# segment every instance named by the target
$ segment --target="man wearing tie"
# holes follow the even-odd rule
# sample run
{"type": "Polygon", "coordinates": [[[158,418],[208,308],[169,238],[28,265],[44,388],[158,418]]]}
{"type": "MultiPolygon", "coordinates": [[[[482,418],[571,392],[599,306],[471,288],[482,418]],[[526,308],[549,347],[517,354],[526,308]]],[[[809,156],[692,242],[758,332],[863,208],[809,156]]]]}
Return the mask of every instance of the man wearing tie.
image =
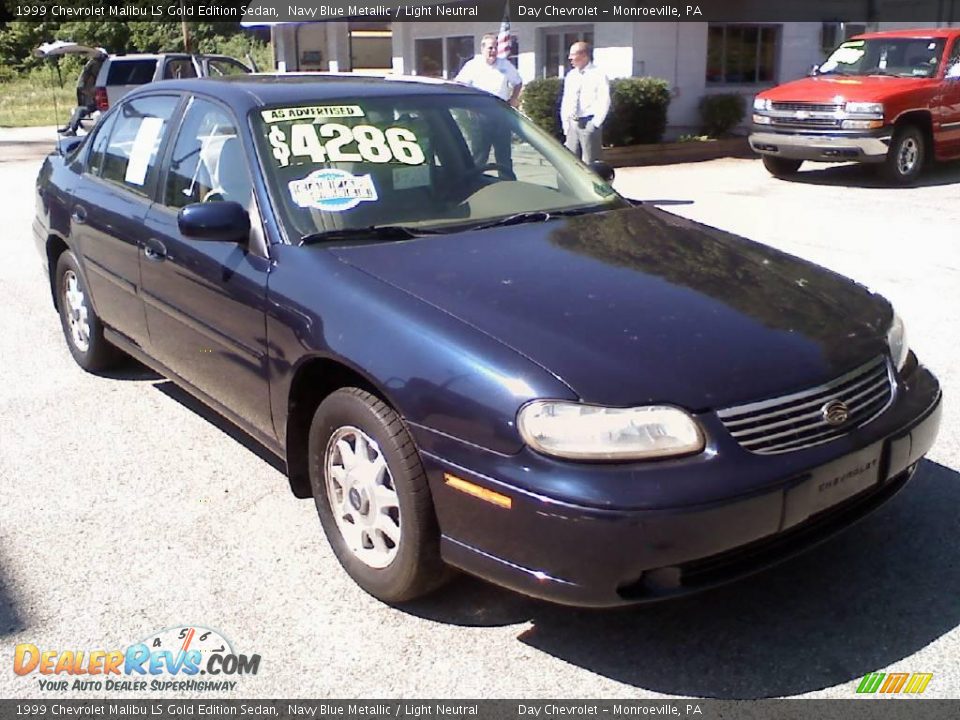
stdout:
{"type": "Polygon", "coordinates": [[[591,62],[589,45],[582,41],[571,44],[569,56],[572,68],[565,76],[560,112],[560,117],[566,140],[566,147],[586,163],[599,159],[602,145],[602,126],[610,109],[610,97],[609,82],[604,73],[591,62]]]}

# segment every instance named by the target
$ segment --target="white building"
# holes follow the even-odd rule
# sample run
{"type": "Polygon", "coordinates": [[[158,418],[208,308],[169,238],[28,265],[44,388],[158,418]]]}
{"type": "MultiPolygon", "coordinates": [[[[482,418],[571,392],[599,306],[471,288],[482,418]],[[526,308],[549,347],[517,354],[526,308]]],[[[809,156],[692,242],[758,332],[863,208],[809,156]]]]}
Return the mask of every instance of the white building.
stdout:
{"type": "MultiPolygon", "coordinates": [[[[524,81],[565,74],[568,45],[577,40],[586,40],[594,46],[594,60],[610,77],[649,76],[667,79],[673,94],[668,116],[668,137],[696,131],[699,126],[698,102],[704,94],[740,92],[749,101],[762,89],[803,76],[844,38],[865,30],[939,25],[935,23],[842,23],[834,22],[730,23],[684,22],[563,23],[513,21],[516,54],[512,57],[524,81]]],[[[478,52],[483,33],[498,31],[497,22],[405,22],[383,23],[334,21],[277,25],[272,29],[278,69],[405,73],[453,78],[464,63],[478,52]]]]}

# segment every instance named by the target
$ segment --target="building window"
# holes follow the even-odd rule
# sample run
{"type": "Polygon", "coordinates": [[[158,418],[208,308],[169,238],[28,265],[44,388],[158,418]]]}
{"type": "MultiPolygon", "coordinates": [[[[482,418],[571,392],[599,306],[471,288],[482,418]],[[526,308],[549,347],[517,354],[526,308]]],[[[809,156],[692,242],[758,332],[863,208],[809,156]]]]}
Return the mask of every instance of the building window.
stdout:
{"type": "Polygon", "coordinates": [[[415,40],[416,74],[421,76],[438,77],[443,77],[443,40],[439,37],[429,39],[419,39],[415,40]]]}
{"type": "Polygon", "coordinates": [[[456,77],[463,65],[474,57],[475,53],[474,36],[455,36],[446,39],[446,77],[451,79],[456,77]]]}
{"type": "Polygon", "coordinates": [[[349,41],[352,71],[383,72],[389,72],[392,67],[392,28],[390,22],[355,22],[351,21],[348,25],[348,37],[349,41]]]}
{"type": "Polygon", "coordinates": [[[710,84],[753,84],[774,82],[775,74],[776,51],[778,38],[778,26],[771,25],[710,24],[708,34],[706,81],[710,84]]]}
{"type": "Polygon", "coordinates": [[[589,43],[592,49],[594,40],[593,25],[543,31],[543,62],[540,68],[539,77],[562,77],[570,66],[567,59],[569,48],[574,42],[583,41],[589,43]]]}

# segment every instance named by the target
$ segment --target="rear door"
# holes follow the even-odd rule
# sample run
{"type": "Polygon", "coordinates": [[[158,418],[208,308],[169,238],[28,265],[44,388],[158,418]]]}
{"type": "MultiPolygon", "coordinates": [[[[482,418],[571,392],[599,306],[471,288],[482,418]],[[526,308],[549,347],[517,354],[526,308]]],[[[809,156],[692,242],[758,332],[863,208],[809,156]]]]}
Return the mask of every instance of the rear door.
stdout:
{"type": "Polygon", "coordinates": [[[266,288],[269,265],[252,186],[249,162],[236,119],[224,105],[195,96],[187,107],[165,162],[168,169],[146,221],[146,241],[153,250],[141,259],[145,307],[153,355],[181,378],[246,421],[267,437],[272,435],[267,376],[266,329],[266,288]],[[198,241],[180,234],[177,218],[179,210],[191,203],[236,201],[248,209],[253,229],[247,247],[233,242],[198,241]]]}
{"type": "Polygon", "coordinates": [[[122,103],[96,131],[83,173],[75,188],[71,211],[71,237],[80,253],[97,312],[103,322],[144,348],[147,340],[146,323],[142,303],[138,295],[140,280],[139,257],[144,222],[156,178],[156,160],[171,117],[179,101],[177,94],[138,98],[122,103]]]}

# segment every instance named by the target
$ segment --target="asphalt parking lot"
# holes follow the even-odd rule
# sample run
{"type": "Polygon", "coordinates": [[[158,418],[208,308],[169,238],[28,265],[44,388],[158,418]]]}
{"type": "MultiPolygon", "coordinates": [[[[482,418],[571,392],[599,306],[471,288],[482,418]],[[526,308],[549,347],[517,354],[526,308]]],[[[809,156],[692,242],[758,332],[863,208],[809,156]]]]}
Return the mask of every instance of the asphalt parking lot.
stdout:
{"type": "MultiPolygon", "coordinates": [[[[939,442],[907,490],[863,523],[802,557],[732,586],[676,602],[603,613],[550,606],[463,577],[442,593],[403,609],[387,607],[364,594],[342,573],[322,535],[312,501],[295,499],[277,465],[257,446],[163,379],[134,364],[111,379],[86,374],[73,363],[63,342],[30,234],[37,159],[0,161],[0,186],[6,230],[0,274],[0,483],[0,697],[43,697],[36,676],[15,677],[9,662],[19,642],[56,650],[125,648],[163,628],[196,624],[220,630],[238,652],[262,656],[258,674],[240,679],[232,697],[629,697],[698,696],[732,698],[807,696],[850,698],[863,674],[875,671],[934,672],[926,697],[960,697],[960,565],[957,548],[960,466],[960,371],[954,361],[960,341],[959,165],[935,169],[917,189],[887,189],[860,167],[820,167],[790,183],[770,178],[757,160],[729,160],[618,171],[617,185],[626,195],[656,202],[665,209],[757,239],[852,276],[891,298],[905,320],[913,348],[941,379],[947,397],[939,442]]],[[[88,697],[78,690],[47,697],[88,697]]]]}

